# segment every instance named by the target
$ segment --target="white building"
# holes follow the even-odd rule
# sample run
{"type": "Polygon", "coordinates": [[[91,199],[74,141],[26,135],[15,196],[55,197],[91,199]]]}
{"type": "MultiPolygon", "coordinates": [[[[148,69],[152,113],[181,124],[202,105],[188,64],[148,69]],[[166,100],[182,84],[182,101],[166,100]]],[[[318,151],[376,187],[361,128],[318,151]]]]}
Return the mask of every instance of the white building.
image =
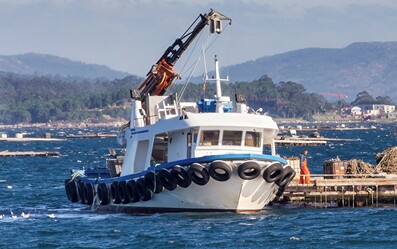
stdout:
{"type": "Polygon", "coordinates": [[[373,104],[369,105],[362,105],[360,106],[362,114],[365,116],[379,116],[386,115],[390,113],[395,112],[395,105],[374,104],[373,104]]]}

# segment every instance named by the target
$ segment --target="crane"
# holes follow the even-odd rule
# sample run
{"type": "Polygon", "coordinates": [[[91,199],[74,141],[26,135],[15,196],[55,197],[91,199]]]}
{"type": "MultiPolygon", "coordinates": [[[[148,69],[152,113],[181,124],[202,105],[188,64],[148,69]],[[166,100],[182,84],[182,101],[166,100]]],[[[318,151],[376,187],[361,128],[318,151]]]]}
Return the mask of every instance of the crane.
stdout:
{"type": "Polygon", "coordinates": [[[212,9],[208,13],[199,15],[196,19],[182,35],[181,37],[176,39],[173,44],[166,49],[164,53],[146,75],[147,77],[138,88],[139,92],[139,97],[143,103],[147,95],[160,96],[164,94],[169,86],[173,85],[173,82],[179,75],[173,68],[175,64],[191,43],[208,23],[210,26],[210,32],[220,34],[222,31],[222,21],[228,20],[230,25],[232,19],[212,9]]]}
{"type": "Polygon", "coordinates": [[[345,94],[340,92],[338,93],[332,93],[326,92],[322,92],[321,95],[326,96],[338,97],[339,102],[340,101],[344,98],[347,98],[347,94],[346,96],[345,94]]]}

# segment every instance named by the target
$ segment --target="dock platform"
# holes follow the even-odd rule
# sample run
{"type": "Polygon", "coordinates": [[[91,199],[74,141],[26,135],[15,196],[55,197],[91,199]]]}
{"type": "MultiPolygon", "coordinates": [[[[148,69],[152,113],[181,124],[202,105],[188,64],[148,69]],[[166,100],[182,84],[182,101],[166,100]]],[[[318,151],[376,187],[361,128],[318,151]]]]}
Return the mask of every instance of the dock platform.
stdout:
{"type": "Polygon", "coordinates": [[[293,139],[278,139],[274,141],[277,146],[317,146],[326,145],[327,143],[327,141],[323,140],[311,140],[293,139]]]}
{"type": "Polygon", "coordinates": [[[66,135],[66,138],[106,138],[117,137],[117,134],[113,133],[77,133],[79,134],[74,134],[66,135]]]}
{"type": "Polygon", "coordinates": [[[8,137],[10,138],[0,138],[0,142],[40,142],[38,141],[43,142],[60,141],[66,141],[66,139],[62,138],[18,138],[12,137],[14,138],[8,137]]]}
{"type": "Polygon", "coordinates": [[[279,138],[275,140],[276,145],[283,146],[318,146],[325,145],[329,142],[349,142],[360,141],[357,139],[351,139],[333,138],[317,137],[319,138],[303,137],[279,137],[279,138]]]}
{"type": "Polygon", "coordinates": [[[37,156],[60,156],[60,153],[56,151],[0,151],[0,157],[11,157],[24,156],[28,156],[32,157],[37,156]]]}
{"type": "Polygon", "coordinates": [[[311,178],[311,184],[301,185],[297,179],[293,180],[282,195],[276,202],[286,204],[293,204],[312,207],[359,207],[368,206],[375,207],[392,204],[396,206],[397,200],[397,175],[362,175],[358,176],[346,175],[323,175],[319,176],[315,176],[311,178]]]}

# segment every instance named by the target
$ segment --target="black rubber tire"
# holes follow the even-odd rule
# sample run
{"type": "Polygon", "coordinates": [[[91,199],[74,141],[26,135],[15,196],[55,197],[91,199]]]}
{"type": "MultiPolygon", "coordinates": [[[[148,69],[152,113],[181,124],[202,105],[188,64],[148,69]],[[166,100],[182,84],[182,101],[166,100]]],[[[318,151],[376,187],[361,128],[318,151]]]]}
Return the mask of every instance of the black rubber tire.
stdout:
{"type": "Polygon", "coordinates": [[[266,168],[263,174],[263,178],[266,182],[271,183],[278,181],[282,175],[283,169],[284,171],[282,164],[277,162],[272,164],[266,168]]]}
{"type": "Polygon", "coordinates": [[[79,199],[81,204],[86,204],[86,202],[84,198],[84,182],[82,181],[78,181],[77,183],[77,187],[79,199]]]}
{"type": "Polygon", "coordinates": [[[84,186],[84,200],[88,206],[93,204],[94,196],[94,188],[93,184],[89,183],[85,183],[84,186]]]}
{"type": "Polygon", "coordinates": [[[192,181],[189,177],[187,172],[185,168],[181,166],[177,165],[172,168],[171,172],[170,172],[173,179],[177,184],[179,186],[183,188],[185,188],[189,187],[192,181]]]}
{"type": "Polygon", "coordinates": [[[232,167],[227,163],[223,161],[215,161],[211,163],[209,167],[209,175],[214,179],[218,181],[222,181],[223,182],[229,180],[232,174],[232,167]]]}
{"type": "Polygon", "coordinates": [[[109,190],[110,195],[110,199],[111,199],[113,204],[120,204],[121,202],[121,200],[118,194],[118,187],[117,189],[118,182],[112,182],[110,186],[110,192],[109,190]]]}
{"type": "Polygon", "coordinates": [[[288,166],[283,171],[280,178],[276,183],[281,188],[285,188],[292,180],[295,177],[296,173],[292,168],[288,166]]]}
{"type": "Polygon", "coordinates": [[[151,198],[152,193],[150,189],[148,187],[145,179],[143,178],[139,178],[136,182],[138,192],[139,192],[141,198],[139,198],[143,201],[149,201],[151,198]]]}
{"type": "Polygon", "coordinates": [[[197,163],[193,163],[189,168],[188,171],[188,175],[189,177],[192,181],[193,182],[198,185],[203,186],[207,184],[210,178],[208,171],[203,165],[197,163]]]}
{"type": "Polygon", "coordinates": [[[69,185],[70,179],[65,179],[64,184],[65,192],[68,200],[71,201],[71,196],[70,189],[69,185]]]}
{"type": "Polygon", "coordinates": [[[285,188],[284,187],[280,187],[276,193],[276,195],[275,193],[276,198],[280,198],[283,194],[285,192],[285,188]]]}
{"type": "Polygon", "coordinates": [[[72,203],[75,203],[79,201],[77,189],[76,182],[71,180],[72,179],[66,179],[65,182],[65,189],[67,197],[72,203]]]}
{"type": "Polygon", "coordinates": [[[170,171],[169,171],[166,169],[162,169],[158,172],[157,173],[157,177],[159,181],[165,189],[170,190],[168,191],[172,191],[177,187],[177,183],[172,177],[170,171]]]}
{"type": "Polygon", "coordinates": [[[150,171],[145,174],[145,179],[148,186],[151,191],[157,194],[161,192],[163,190],[163,186],[159,180],[158,177],[155,172],[150,171]]]}
{"type": "Polygon", "coordinates": [[[140,201],[141,197],[137,189],[137,186],[135,180],[131,180],[127,182],[126,188],[126,192],[131,202],[135,203],[140,201]]]}
{"type": "Polygon", "coordinates": [[[121,181],[117,183],[117,193],[119,197],[121,203],[126,204],[130,203],[130,201],[129,197],[126,192],[126,181],[121,181]]]}
{"type": "Polygon", "coordinates": [[[260,166],[257,162],[253,161],[248,161],[239,165],[238,169],[238,173],[241,178],[245,180],[249,180],[254,179],[259,175],[261,171],[261,167],[260,166]]]}
{"type": "Polygon", "coordinates": [[[100,206],[101,205],[108,205],[109,203],[109,193],[107,185],[104,183],[100,183],[97,188],[97,194],[100,206]]]}

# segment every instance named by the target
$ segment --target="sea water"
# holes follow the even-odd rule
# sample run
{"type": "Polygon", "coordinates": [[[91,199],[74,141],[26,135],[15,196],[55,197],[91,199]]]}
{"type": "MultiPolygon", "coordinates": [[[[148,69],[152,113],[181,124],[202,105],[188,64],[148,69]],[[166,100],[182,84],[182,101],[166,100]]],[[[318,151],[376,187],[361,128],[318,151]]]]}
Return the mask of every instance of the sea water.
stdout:
{"type": "MultiPolygon", "coordinates": [[[[65,196],[64,181],[68,177],[70,168],[99,167],[104,165],[104,158],[110,148],[117,146],[115,138],[91,138],[89,139],[69,139],[65,141],[43,142],[0,142],[0,150],[21,151],[33,150],[38,151],[60,151],[61,157],[24,157],[0,158],[0,215],[5,214],[0,221],[0,248],[186,248],[367,248],[395,248],[397,240],[397,209],[395,205],[379,208],[330,208],[326,209],[276,205],[267,207],[262,212],[245,214],[223,213],[178,213],[146,215],[100,214],[91,211],[84,205],[69,202],[65,196]],[[22,212],[29,214],[28,219],[21,216],[22,212]],[[11,212],[18,216],[13,219],[11,212]]],[[[308,147],[278,147],[277,152],[283,156],[297,156],[304,148],[309,149],[309,167],[313,173],[322,173],[322,163],[326,160],[338,157],[343,160],[358,159],[374,164],[376,160],[375,155],[390,147],[397,145],[397,126],[393,124],[376,124],[377,129],[346,131],[320,131],[324,137],[358,139],[350,142],[329,142],[326,146],[308,147]]],[[[48,131],[55,137],[61,131],[68,134],[78,132],[70,129],[57,130],[25,128],[1,130],[11,136],[19,132],[27,132],[29,137],[42,137],[48,131]]],[[[109,132],[109,129],[95,129],[94,132],[109,132]]]]}

